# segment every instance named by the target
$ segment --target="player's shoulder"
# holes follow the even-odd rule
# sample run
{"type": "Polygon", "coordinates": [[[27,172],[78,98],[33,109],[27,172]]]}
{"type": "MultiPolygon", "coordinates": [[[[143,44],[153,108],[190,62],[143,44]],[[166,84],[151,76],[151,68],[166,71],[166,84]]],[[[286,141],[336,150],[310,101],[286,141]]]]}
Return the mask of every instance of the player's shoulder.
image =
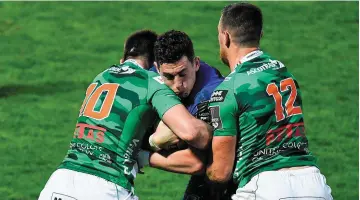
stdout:
{"type": "Polygon", "coordinates": [[[277,73],[286,71],[287,70],[284,64],[279,60],[273,57],[266,53],[263,53],[259,56],[254,58],[243,63],[238,64],[235,69],[237,77],[238,76],[251,76],[255,75],[256,76],[260,74],[268,73],[269,75],[273,74],[277,74],[277,73]]]}
{"type": "Polygon", "coordinates": [[[102,72],[95,77],[94,81],[102,83],[103,81],[104,83],[109,82],[123,84],[125,83],[133,85],[135,85],[143,87],[147,87],[149,80],[159,75],[155,73],[147,71],[137,64],[136,62],[127,60],[124,63],[112,65],[102,72]]]}
{"type": "Polygon", "coordinates": [[[154,80],[159,83],[162,84],[164,84],[164,82],[156,67],[154,66],[153,66],[149,68],[148,72],[150,79],[154,80]]]}
{"type": "Polygon", "coordinates": [[[210,98],[210,102],[213,103],[218,102],[222,102],[224,101],[227,94],[234,94],[234,82],[233,75],[231,74],[229,74],[219,85],[215,87],[211,94],[210,98]]]}
{"type": "Polygon", "coordinates": [[[288,71],[285,65],[279,60],[269,55],[269,54],[264,53],[257,57],[240,64],[236,67],[231,77],[234,79],[234,86],[235,93],[243,94],[244,93],[250,93],[254,94],[258,91],[266,91],[268,84],[275,82],[279,82],[285,78],[294,77],[288,71]]]}
{"type": "Polygon", "coordinates": [[[111,65],[110,67],[106,69],[103,73],[107,73],[118,77],[127,76],[135,74],[143,74],[140,66],[137,64],[130,61],[125,61],[124,63],[111,65]]]}
{"type": "Polygon", "coordinates": [[[215,86],[219,85],[224,79],[224,77],[220,72],[219,70],[203,61],[200,61],[200,67],[198,72],[197,73],[201,75],[197,76],[197,84],[200,84],[201,86],[201,90],[210,90],[215,86]]]}
{"type": "Polygon", "coordinates": [[[259,56],[238,64],[235,69],[228,77],[234,79],[235,85],[242,85],[246,84],[257,85],[261,85],[262,82],[270,82],[277,79],[281,77],[288,76],[289,74],[285,65],[279,60],[269,55],[269,54],[264,53],[259,56]]]}
{"type": "Polygon", "coordinates": [[[203,87],[202,87],[200,91],[199,91],[197,96],[204,96],[202,97],[206,100],[209,100],[211,98],[211,94],[223,83],[224,79],[224,77],[220,78],[219,78],[215,80],[213,78],[213,81],[209,82],[203,87]]]}
{"type": "Polygon", "coordinates": [[[145,79],[151,79],[154,77],[160,76],[158,75],[160,74],[153,72],[155,71],[150,71],[142,68],[135,60],[130,59],[128,60],[127,60],[123,63],[119,65],[114,65],[108,69],[109,73],[111,73],[115,74],[119,76],[123,75],[132,75],[135,77],[137,77],[145,79]]]}
{"type": "Polygon", "coordinates": [[[223,78],[222,82],[216,87],[216,90],[220,88],[231,89],[232,89],[235,81],[237,77],[238,76],[241,74],[237,73],[235,72],[237,71],[233,71],[231,72],[227,75],[227,76],[223,78]]]}
{"type": "Polygon", "coordinates": [[[224,79],[224,78],[221,74],[216,68],[211,66],[205,62],[204,61],[200,61],[200,67],[198,72],[196,72],[200,75],[198,75],[196,80],[196,84],[193,89],[193,91],[197,93],[196,94],[195,99],[207,100],[210,99],[211,94],[215,89],[224,79]]]}
{"type": "Polygon", "coordinates": [[[199,72],[203,75],[201,76],[208,75],[208,79],[209,78],[213,80],[219,79],[220,80],[224,79],[224,78],[220,72],[217,68],[212,66],[205,62],[206,61],[201,60],[200,63],[200,65],[199,72]]]}

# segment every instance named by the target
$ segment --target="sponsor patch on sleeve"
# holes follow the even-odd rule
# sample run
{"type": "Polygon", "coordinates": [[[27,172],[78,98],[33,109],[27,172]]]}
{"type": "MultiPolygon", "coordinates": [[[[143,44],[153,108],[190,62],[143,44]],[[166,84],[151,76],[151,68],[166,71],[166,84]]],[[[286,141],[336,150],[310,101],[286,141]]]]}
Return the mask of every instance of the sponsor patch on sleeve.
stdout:
{"type": "Polygon", "coordinates": [[[210,102],[223,102],[228,92],[228,90],[215,90],[212,94],[210,100],[210,102]]]}
{"type": "Polygon", "coordinates": [[[218,106],[213,106],[209,107],[211,115],[211,121],[212,125],[215,130],[218,129],[222,129],[223,125],[222,126],[222,121],[220,115],[220,107],[218,106]]]}

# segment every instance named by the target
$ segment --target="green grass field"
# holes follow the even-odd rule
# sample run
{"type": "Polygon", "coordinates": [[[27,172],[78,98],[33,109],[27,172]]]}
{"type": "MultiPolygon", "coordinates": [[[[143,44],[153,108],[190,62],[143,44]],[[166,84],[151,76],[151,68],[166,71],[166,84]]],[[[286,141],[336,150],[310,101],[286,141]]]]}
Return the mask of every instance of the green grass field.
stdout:
{"type": "MultiPolygon", "coordinates": [[[[35,200],[49,177],[64,157],[74,130],[78,112],[88,83],[100,72],[112,64],[117,63],[122,54],[123,42],[130,33],[139,29],[148,28],[160,33],[170,29],[178,29],[187,32],[193,40],[197,55],[210,64],[219,68],[225,76],[230,71],[218,60],[217,25],[221,9],[228,2],[55,2],[0,2],[0,180],[0,200],[35,200]]],[[[302,89],[307,133],[310,143],[310,150],[317,156],[320,168],[332,189],[335,200],[355,200],[359,197],[358,172],[358,105],[358,75],[358,32],[358,2],[255,2],[262,8],[264,16],[264,36],[261,48],[281,60],[297,78],[302,89]]],[[[139,175],[136,181],[136,194],[143,200],[167,200],[180,199],[189,176],[168,173],[152,169],[145,169],[146,175],[139,175]]]]}

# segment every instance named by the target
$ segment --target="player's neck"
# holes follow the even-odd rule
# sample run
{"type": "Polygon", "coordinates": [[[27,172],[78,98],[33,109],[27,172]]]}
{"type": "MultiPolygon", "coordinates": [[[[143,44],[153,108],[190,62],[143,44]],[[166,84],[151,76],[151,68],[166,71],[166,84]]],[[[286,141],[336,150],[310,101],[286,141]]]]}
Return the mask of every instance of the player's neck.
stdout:
{"type": "Polygon", "coordinates": [[[239,47],[235,46],[231,51],[230,49],[229,60],[229,66],[231,71],[234,71],[235,67],[240,63],[241,63],[241,61],[245,56],[254,51],[259,50],[259,48],[257,47],[239,47]]]}

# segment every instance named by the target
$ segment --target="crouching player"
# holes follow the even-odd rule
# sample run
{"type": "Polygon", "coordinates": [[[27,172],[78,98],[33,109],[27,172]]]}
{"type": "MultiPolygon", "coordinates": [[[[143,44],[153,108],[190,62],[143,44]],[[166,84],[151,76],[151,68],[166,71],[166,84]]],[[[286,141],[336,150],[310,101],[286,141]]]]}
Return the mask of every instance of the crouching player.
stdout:
{"type": "MultiPolygon", "coordinates": [[[[159,36],[155,44],[155,55],[157,66],[149,70],[157,71],[161,74],[163,81],[181,98],[183,103],[192,114],[206,121],[207,120],[207,112],[202,113],[199,109],[208,109],[207,102],[210,98],[213,91],[224,79],[221,75],[218,70],[200,61],[198,57],[195,57],[192,41],[186,33],[179,31],[171,30],[159,36]]],[[[176,151],[165,157],[160,153],[155,153],[150,156],[150,164],[154,167],[180,173],[193,174],[184,195],[184,200],[188,200],[195,199],[199,200],[206,199],[213,199],[210,188],[204,181],[205,175],[195,175],[204,173],[204,164],[206,160],[207,153],[205,153],[193,148],[189,148],[184,150],[176,151]]],[[[168,141],[176,142],[176,136],[171,133],[165,134],[167,128],[161,121],[157,130],[150,138],[150,142],[153,146],[157,144],[161,147],[154,147],[158,149],[165,148],[172,148],[168,141]]]]}

